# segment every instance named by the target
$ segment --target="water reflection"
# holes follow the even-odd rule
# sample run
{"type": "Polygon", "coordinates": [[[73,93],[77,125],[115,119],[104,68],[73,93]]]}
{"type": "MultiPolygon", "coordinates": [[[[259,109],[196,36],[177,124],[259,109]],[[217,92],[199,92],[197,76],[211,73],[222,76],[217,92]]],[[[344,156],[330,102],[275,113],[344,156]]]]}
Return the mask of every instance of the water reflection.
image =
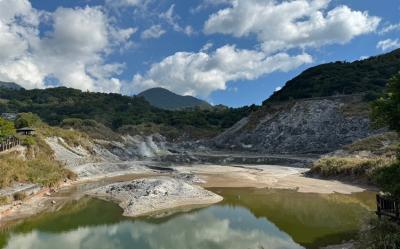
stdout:
{"type": "Polygon", "coordinates": [[[375,195],[371,192],[356,193],[351,195],[335,194],[328,195],[322,194],[306,194],[288,190],[277,190],[228,188],[212,189],[225,197],[222,204],[233,206],[240,206],[249,209],[256,217],[265,218],[277,225],[282,230],[289,234],[296,242],[308,248],[318,248],[325,245],[339,243],[343,241],[352,239],[367,219],[374,215],[373,212],[375,208],[375,195]]]}
{"type": "Polygon", "coordinates": [[[294,242],[288,235],[281,231],[273,224],[264,219],[257,219],[247,209],[219,206],[215,206],[178,216],[161,224],[157,224],[145,221],[126,221],[113,225],[88,226],[61,233],[52,233],[35,229],[29,233],[18,233],[12,234],[5,248],[10,249],[58,249],[69,249],[73,248],[82,249],[138,248],[161,249],[165,248],[184,249],[197,248],[256,249],[264,248],[275,249],[294,249],[302,247],[294,242]]]}
{"type": "Polygon", "coordinates": [[[13,249],[70,249],[74,248],[83,249],[123,249],[127,248],[150,249],[188,249],[192,248],[213,249],[225,248],[234,249],[266,249],[317,248],[324,245],[340,242],[345,239],[350,239],[360,227],[364,218],[368,217],[371,213],[374,202],[374,197],[372,193],[365,193],[350,195],[329,195],[301,194],[293,191],[256,189],[242,189],[220,188],[211,190],[224,196],[224,201],[220,204],[186,213],[181,213],[163,218],[152,218],[130,219],[122,216],[122,210],[115,204],[94,199],[85,198],[71,203],[58,212],[39,215],[16,225],[8,227],[7,231],[0,232],[0,248],[13,249]]]}

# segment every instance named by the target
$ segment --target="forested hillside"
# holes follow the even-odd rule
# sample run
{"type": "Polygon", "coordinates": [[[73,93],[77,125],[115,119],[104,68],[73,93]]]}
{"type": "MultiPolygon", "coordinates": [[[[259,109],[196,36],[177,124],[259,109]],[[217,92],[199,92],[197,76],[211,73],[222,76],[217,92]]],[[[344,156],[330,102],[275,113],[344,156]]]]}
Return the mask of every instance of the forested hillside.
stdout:
{"type": "Polygon", "coordinates": [[[271,102],[278,101],[282,101],[292,99],[299,99],[317,97],[322,97],[336,95],[342,95],[363,93],[367,93],[367,97],[371,99],[381,94],[389,79],[398,72],[400,71],[400,48],[389,53],[363,60],[352,62],[334,62],[317,66],[306,70],[298,76],[287,82],[285,86],[279,91],[275,92],[267,101],[271,102]]]}
{"type": "Polygon", "coordinates": [[[118,94],[111,94],[87,92],[83,92],[79,90],[61,87],[57,88],[26,90],[13,90],[4,88],[0,88],[0,113],[9,112],[30,112],[38,114],[44,121],[51,125],[61,125],[64,120],[73,118],[85,120],[93,120],[115,130],[121,129],[128,130],[125,126],[142,126],[151,127],[155,126],[172,127],[177,130],[182,129],[200,129],[205,132],[215,133],[231,126],[236,122],[257,108],[256,106],[237,108],[216,108],[209,110],[202,110],[198,109],[177,111],[172,111],[164,110],[151,106],[143,97],[135,97],[125,96],[118,94]]]}

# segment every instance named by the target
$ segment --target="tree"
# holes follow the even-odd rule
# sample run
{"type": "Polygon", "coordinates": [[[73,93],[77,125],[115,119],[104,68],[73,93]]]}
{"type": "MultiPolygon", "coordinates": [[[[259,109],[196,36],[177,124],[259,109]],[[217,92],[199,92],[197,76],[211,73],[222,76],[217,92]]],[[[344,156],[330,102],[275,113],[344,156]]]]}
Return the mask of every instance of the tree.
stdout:
{"type": "MultiPolygon", "coordinates": [[[[388,84],[388,88],[384,95],[377,100],[372,104],[372,119],[375,125],[379,127],[386,126],[400,133],[400,73],[393,77],[388,84]]],[[[389,167],[380,169],[375,172],[375,181],[380,188],[385,192],[390,193],[394,199],[400,200],[400,153],[398,153],[397,160],[394,164],[389,167]]]]}
{"type": "Polygon", "coordinates": [[[389,81],[388,88],[383,96],[381,97],[372,104],[372,119],[374,122],[375,126],[380,127],[388,126],[389,128],[394,130],[400,133],[400,73],[399,73],[389,81]]]}
{"type": "Polygon", "coordinates": [[[382,168],[378,170],[374,173],[374,179],[376,183],[384,193],[390,193],[391,197],[395,199],[396,200],[400,200],[400,164],[399,159],[397,162],[388,167],[382,168]]]}
{"type": "Polygon", "coordinates": [[[16,128],[31,127],[35,127],[41,124],[41,120],[38,115],[31,113],[21,113],[19,114],[18,114],[15,121],[14,120],[15,126],[16,128]]]}
{"type": "Polygon", "coordinates": [[[1,118],[0,119],[0,139],[3,139],[10,136],[14,135],[16,131],[15,132],[15,128],[13,122],[11,122],[5,119],[1,118]]]}

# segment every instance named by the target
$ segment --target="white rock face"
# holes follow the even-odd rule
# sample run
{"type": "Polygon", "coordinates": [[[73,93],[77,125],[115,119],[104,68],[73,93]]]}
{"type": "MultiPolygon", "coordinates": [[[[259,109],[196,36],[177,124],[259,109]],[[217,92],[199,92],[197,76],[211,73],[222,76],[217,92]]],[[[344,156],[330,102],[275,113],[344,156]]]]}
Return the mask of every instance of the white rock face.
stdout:
{"type": "Polygon", "coordinates": [[[274,103],[264,107],[264,113],[260,112],[260,116],[251,120],[247,118],[240,121],[234,126],[218,136],[214,140],[214,145],[220,148],[275,154],[297,154],[310,153],[321,154],[334,151],[359,139],[367,137],[377,132],[370,129],[370,121],[368,117],[368,107],[362,100],[360,96],[344,96],[340,97],[332,97],[311,99],[274,103]]]}
{"type": "Polygon", "coordinates": [[[200,186],[192,185],[182,180],[168,177],[159,177],[153,178],[141,179],[127,182],[111,184],[91,191],[87,194],[102,198],[111,199],[119,203],[119,204],[124,210],[124,215],[126,216],[135,217],[155,212],[179,207],[195,205],[201,205],[217,203],[223,199],[222,197],[204,189],[200,186]]]}
{"type": "Polygon", "coordinates": [[[76,147],[72,147],[67,144],[62,138],[58,137],[48,137],[50,138],[46,138],[46,142],[51,148],[54,152],[55,156],[57,160],[66,164],[67,166],[72,167],[80,165],[85,163],[94,161],[95,160],[90,154],[90,153],[80,146],[76,147]]]}

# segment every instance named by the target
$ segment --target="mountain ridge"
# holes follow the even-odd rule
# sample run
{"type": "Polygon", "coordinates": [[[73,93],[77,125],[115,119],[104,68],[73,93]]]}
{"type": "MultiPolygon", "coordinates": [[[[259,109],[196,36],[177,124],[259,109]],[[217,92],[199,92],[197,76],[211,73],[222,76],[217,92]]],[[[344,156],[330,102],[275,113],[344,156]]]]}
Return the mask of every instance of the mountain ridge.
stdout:
{"type": "Polygon", "coordinates": [[[164,88],[158,87],[154,87],[156,88],[151,88],[144,91],[138,94],[138,96],[143,97],[152,105],[159,108],[163,109],[172,110],[177,110],[189,108],[197,108],[195,107],[204,108],[211,108],[211,106],[208,102],[199,99],[192,96],[185,96],[177,94],[164,88]]]}
{"type": "Polygon", "coordinates": [[[18,84],[17,84],[13,82],[6,82],[0,81],[0,88],[2,88],[14,90],[24,90],[24,88],[18,84]]]}
{"type": "Polygon", "coordinates": [[[362,93],[369,94],[368,98],[373,98],[381,94],[385,88],[388,81],[395,74],[400,71],[400,49],[396,49],[391,52],[352,62],[345,62],[339,61],[322,64],[307,69],[292,79],[286,82],[282,89],[273,93],[270,97],[263,102],[263,104],[270,102],[284,101],[292,99],[303,99],[319,97],[325,97],[337,95],[348,95],[362,93]]]}

